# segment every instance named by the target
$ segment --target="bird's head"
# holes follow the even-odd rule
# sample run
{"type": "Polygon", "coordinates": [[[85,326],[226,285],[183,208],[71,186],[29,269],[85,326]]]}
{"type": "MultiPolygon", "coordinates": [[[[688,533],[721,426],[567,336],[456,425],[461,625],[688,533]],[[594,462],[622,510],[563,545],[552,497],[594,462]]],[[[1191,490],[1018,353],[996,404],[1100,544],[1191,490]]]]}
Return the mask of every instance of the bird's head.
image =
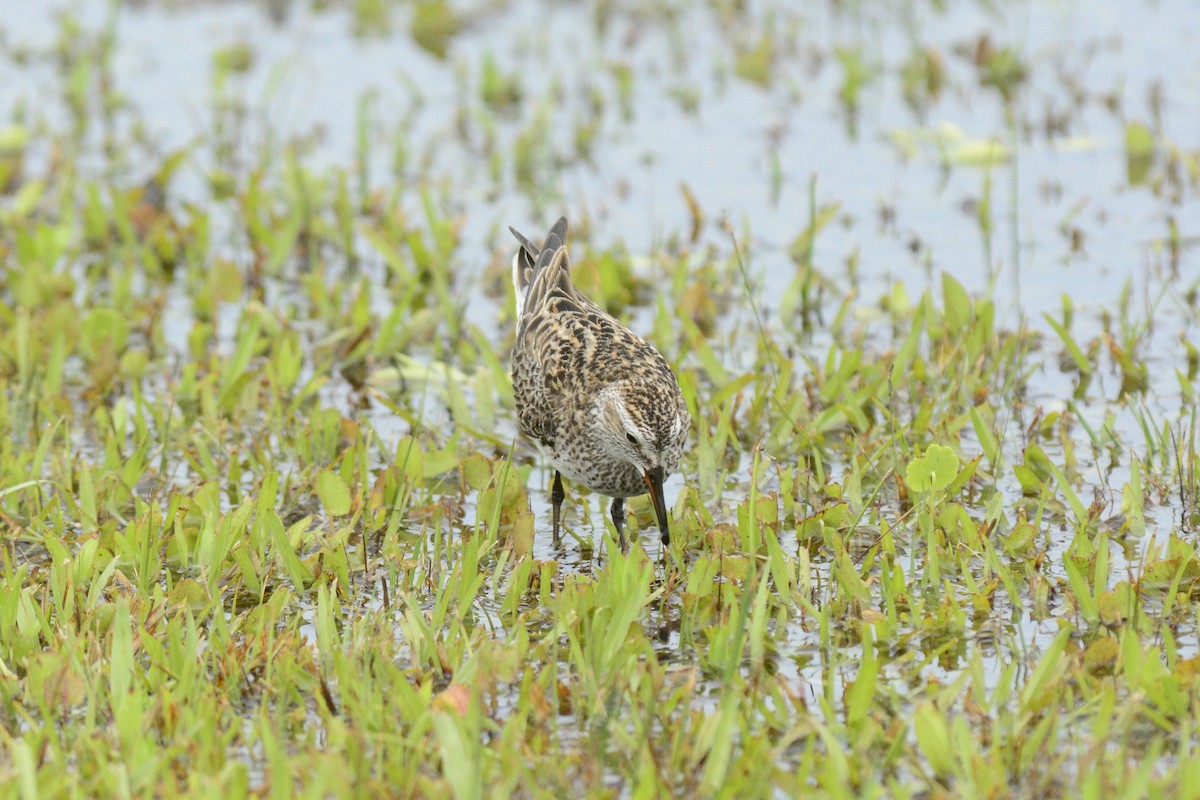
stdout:
{"type": "Polygon", "coordinates": [[[664,542],[669,540],[667,513],[663,491],[663,482],[677,468],[690,428],[691,418],[674,382],[651,378],[636,377],[616,382],[600,392],[597,399],[598,428],[611,454],[633,466],[641,474],[649,492],[664,542]]]}

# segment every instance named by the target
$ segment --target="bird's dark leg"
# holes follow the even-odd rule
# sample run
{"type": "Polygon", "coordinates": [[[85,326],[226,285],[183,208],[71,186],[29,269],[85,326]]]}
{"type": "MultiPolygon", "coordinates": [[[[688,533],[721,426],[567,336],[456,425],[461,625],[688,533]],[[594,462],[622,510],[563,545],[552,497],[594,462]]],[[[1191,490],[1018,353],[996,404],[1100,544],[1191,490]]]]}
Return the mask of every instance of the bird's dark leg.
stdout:
{"type": "Polygon", "coordinates": [[[565,497],[565,493],[563,487],[560,473],[556,470],[551,492],[553,541],[556,545],[559,541],[560,535],[560,527],[561,507],[565,497]]]}
{"type": "Polygon", "coordinates": [[[624,499],[619,497],[614,497],[611,506],[611,514],[614,525],[616,529],[621,550],[623,554],[628,554],[628,546],[624,530],[625,519],[624,510],[624,499]]]}

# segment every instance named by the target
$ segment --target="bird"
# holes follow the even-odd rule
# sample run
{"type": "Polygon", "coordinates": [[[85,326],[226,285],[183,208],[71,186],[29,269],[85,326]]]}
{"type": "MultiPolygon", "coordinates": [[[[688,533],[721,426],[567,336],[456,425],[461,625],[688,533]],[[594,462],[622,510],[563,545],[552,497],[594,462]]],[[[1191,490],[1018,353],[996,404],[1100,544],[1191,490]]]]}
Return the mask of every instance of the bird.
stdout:
{"type": "Polygon", "coordinates": [[[571,280],[567,247],[567,219],[563,216],[551,227],[540,248],[512,227],[508,228],[520,243],[512,262],[516,312],[516,335],[510,363],[519,430],[539,445],[556,470],[551,491],[554,541],[558,541],[564,492],[562,476],[612,499],[610,511],[622,552],[629,552],[625,532],[624,499],[649,493],[664,546],[670,543],[668,512],[664,497],[664,481],[676,470],[691,428],[691,417],[678,382],[666,359],[653,347],[583,294],[571,280]]]}

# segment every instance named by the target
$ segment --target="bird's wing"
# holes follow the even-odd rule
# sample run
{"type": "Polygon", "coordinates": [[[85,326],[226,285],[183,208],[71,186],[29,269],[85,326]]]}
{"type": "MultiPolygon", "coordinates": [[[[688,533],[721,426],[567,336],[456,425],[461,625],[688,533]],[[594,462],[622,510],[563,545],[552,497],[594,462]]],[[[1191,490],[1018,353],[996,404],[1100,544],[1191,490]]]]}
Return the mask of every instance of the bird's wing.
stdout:
{"type": "MultiPolygon", "coordinates": [[[[556,252],[565,248],[567,221],[565,216],[559,218],[549,231],[543,244],[540,248],[511,226],[509,230],[518,241],[520,246],[514,255],[512,267],[513,271],[512,276],[516,301],[518,320],[523,313],[527,300],[528,288],[532,282],[534,275],[540,267],[550,262],[556,252]]],[[[562,268],[566,268],[565,260],[562,268]]]]}

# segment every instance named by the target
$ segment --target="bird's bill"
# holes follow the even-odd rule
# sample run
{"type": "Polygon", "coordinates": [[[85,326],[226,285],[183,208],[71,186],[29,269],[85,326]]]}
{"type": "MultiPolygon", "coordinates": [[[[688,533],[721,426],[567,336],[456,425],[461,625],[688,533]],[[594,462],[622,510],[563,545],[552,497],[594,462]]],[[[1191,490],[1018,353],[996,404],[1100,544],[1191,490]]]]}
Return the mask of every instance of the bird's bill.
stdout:
{"type": "Polygon", "coordinates": [[[662,543],[669,544],[669,526],[663,486],[665,476],[661,467],[646,471],[643,475],[644,482],[646,483],[661,533],[662,543]]]}

